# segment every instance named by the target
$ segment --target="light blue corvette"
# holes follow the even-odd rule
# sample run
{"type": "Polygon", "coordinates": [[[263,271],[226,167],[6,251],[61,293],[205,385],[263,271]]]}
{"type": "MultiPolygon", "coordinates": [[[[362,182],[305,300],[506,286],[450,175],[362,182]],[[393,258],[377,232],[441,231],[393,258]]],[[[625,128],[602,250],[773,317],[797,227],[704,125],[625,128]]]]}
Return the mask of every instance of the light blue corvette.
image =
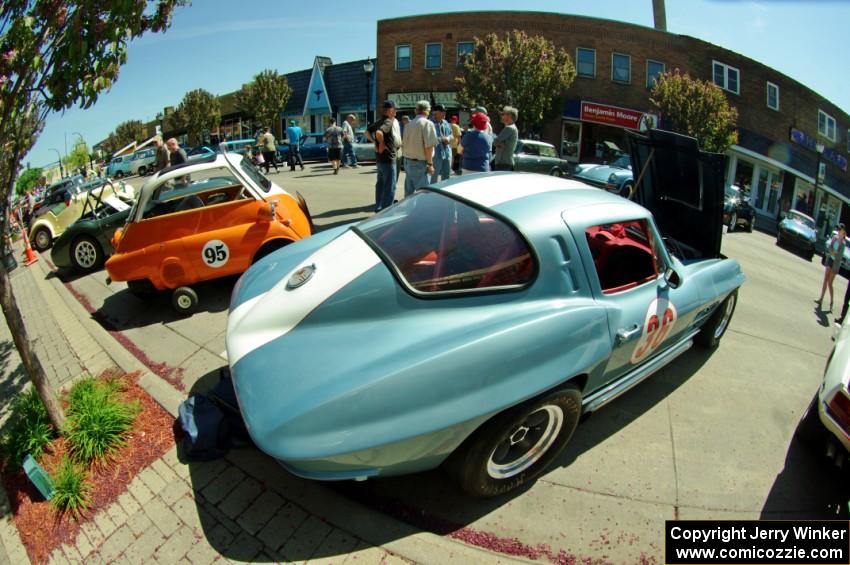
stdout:
{"type": "Polygon", "coordinates": [[[582,414],[594,411],[676,358],[695,342],[713,348],[728,328],[744,276],[738,263],[720,255],[723,199],[723,155],[700,153],[694,139],[654,130],[649,137],[631,136],[633,170],[643,172],[636,203],[572,180],[518,173],[471,175],[429,187],[359,224],[327,231],[270,254],[247,271],[234,289],[227,329],[228,357],[242,413],[256,445],[297,475],[322,480],[358,479],[414,472],[445,465],[466,492],[480,497],[501,494],[539,476],[567,444],[582,414]]]}

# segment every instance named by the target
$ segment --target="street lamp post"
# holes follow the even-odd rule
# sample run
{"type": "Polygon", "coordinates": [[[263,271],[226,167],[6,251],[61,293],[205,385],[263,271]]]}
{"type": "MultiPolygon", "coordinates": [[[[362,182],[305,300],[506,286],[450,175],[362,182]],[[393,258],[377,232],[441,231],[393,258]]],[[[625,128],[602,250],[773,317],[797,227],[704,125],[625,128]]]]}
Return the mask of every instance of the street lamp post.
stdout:
{"type": "Polygon", "coordinates": [[[374,69],[374,65],[370,58],[367,58],[367,60],[363,67],[367,79],[366,84],[366,122],[367,128],[371,121],[370,117],[371,103],[371,81],[372,73],[374,69]]]}
{"type": "MultiPolygon", "coordinates": [[[[817,142],[815,147],[817,156],[816,166],[814,178],[815,178],[814,189],[815,199],[819,198],[818,197],[818,191],[820,171],[821,160],[823,152],[825,148],[824,143],[817,142]]],[[[822,225],[824,226],[823,233],[825,238],[826,229],[829,229],[826,225],[826,219],[824,219],[824,223],[822,225]]],[[[820,215],[820,210],[818,210],[818,215],[820,215]]]]}
{"type": "Polygon", "coordinates": [[[62,163],[62,158],[60,153],[58,149],[52,148],[48,149],[56,152],[60,169],[60,174],[63,179],[65,175],[64,170],[62,163]]]}

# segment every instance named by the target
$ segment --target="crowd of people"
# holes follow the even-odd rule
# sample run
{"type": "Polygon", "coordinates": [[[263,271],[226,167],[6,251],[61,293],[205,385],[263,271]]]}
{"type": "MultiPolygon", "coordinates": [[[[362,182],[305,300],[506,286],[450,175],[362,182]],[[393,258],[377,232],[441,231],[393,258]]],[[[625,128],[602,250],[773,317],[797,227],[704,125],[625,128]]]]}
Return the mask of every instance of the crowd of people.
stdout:
{"type": "Polygon", "coordinates": [[[383,103],[382,117],[366,129],[366,137],[375,144],[377,173],[375,196],[375,211],[379,212],[395,201],[396,183],[402,161],[405,173],[404,196],[410,196],[414,191],[431,183],[449,179],[453,169],[456,174],[484,173],[493,170],[514,170],[514,153],[518,139],[517,121],[518,109],[506,105],[499,114],[503,129],[495,136],[487,110],[480,106],[472,109],[469,127],[464,134],[456,115],[446,121],[446,108],[440,104],[431,105],[427,100],[417,101],[413,120],[405,115],[400,123],[397,117],[398,106],[392,99],[383,103]]]}

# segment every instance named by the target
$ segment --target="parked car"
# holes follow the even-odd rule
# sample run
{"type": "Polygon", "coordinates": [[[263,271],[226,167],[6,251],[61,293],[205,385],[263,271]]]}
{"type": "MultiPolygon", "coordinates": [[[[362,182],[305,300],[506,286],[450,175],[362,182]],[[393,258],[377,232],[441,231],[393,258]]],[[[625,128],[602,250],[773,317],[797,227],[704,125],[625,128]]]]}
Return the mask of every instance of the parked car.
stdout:
{"type": "Polygon", "coordinates": [[[803,253],[807,260],[811,261],[812,257],[814,256],[817,237],[815,222],[811,217],[797,210],[789,210],[784,214],[784,218],[778,225],[778,231],[776,245],[781,246],[790,247],[803,253]]]}
{"type": "MultiPolygon", "coordinates": [[[[308,133],[303,135],[300,142],[302,161],[327,161],[328,157],[328,147],[323,133],[308,133]]],[[[281,162],[287,161],[289,152],[289,144],[283,143],[277,145],[278,152],[281,162]]]]}
{"type": "Polygon", "coordinates": [[[155,167],[156,159],[156,148],[152,147],[135,152],[130,161],[129,170],[128,174],[133,175],[139,175],[143,176],[153,172],[155,167]]]}
{"type": "Polygon", "coordinates": [[[572,175],[575,179],[619,195],[630,200],[634,195],[634,184],[631,161],[629,155],[622,154],[609,164],[580,164],[576,166],[572,175]]]}
{"type": "Polygon", "coordinates": [[[850,324],[846,320],[841,326],[836,336],[833,349],[828,358],[822,383],[815,394],[797,428],[797,435],[799,439],[830,459],[838,466],[845,467],[850,449],[850,324]]]}
{"type": "Polygon", "coordinates": [[[558,176],[567,176],[573,167],[567,160],[561,159],[558,155],[555,147],[551,144],[539,141],[522,139],[518,141],[515,149],[514,162],[516,171],[533,172],[558,176]]]}
{"type": "Polygon", "coordinates": [[[654,149],[636,204],[577,181],[522,173],[468,175],[432,185],[361,223],[332,229],[277,251],[245,272],[233,292],[226,336],[227,355],[243,417],[256,445],[296,475],[321,480],[361,479],[422,471],[444,464],[467,493],[486,497],[512,490],[540,475],[568,442],[582,414],[595,411],[686,351],[693,344],[715,347],[730,324],[744,275],[738,262],[721,255],[724,155],[700,152],[695,139],[651,129],[648,137],[632,134],[632,160],[640,166],[654,149]]]}
{"type": "Polygon", "coordinates": [[[111,180],[104,182],[112,187],[111,191],[92,191],[84,202],[84,207],[80,218],[72,224],[54,241],[51,251],[51,260],[58,268],[71,268],[84,273],[98,269],[113,250],[111,240],[116,229],[124,224],[129,214],[130,208],[134,200],[134,193],[131,187],[124,185],[122,181],[114,181],[119,185],[117,191],[111,180]]]}
{"type": "Polygon", "coordinates": [[[130,163],[132,159],[132,154],[127,154],[113,157],[106,169],[106,175],[115,178],[120,179],[127,175],[131,174],[130,171],[130,163]]]}
{"type": "Polygon", "coordinates": [[[748,232],[752,232],[755,220],[755,212],[750,203],[748,194],[743,194],[738,186],[734,185],[728,185],[725,190],[723,222],[728,226],[728,231],[733,231],[742,225],[745,226],[748,232]]]}
{"type": "Polygon", "coordinates": [[[207,146],[199,146],[187,151],[187,160],[197,160],[203,158],[210,157],[215,155],[216,151],[211,148],[207,146]]]}
{"type": "Polygon", "coordinates": [[[85,180],[82,175],[74,175],[62,179],[48,186],[45,191],[42,198],[34,203],[33,210],[33,217],[39,216],[45,212],[54,205],[67,200],[71,195],[80,193],[85,180]]]}
{"type": "Polygon", "coordinates": [[[368,140],[365,135],[361,133],[355,136],[355,139],[352,145],[358,162],[373,162],[376,160],[376,156],[374,143],[368,140]]]}
{"type": "Polygon", "coordinates": [[[197,307],[197,296],[190,284],[243,272],[254,262],[276,249],[310,235],[313,229],[306,203],[299,194],[296,198],[269,180],[245,158],[235,153],[218,154],[162,170],[144,184],[123,228],[116,231],[113,240],[114,254],[105,262],[110,280],[127,282],[131,292],[142,295],[147,291],[173,289],[172,304],[179,313],[189,314],[197,307]]]}
{"type": "Polygon", "coordinates": [[[72,224],[82,216],[87,199],[92,195],[105,199],[114,194],[116,190],[132,196],[132,189],[122,183],[108,183],[87,191],[77,191],[63,201],[46,208],[45,212],[32,222],[29,236],[34,248],[40,251],[44,251],[52,245],[53,241],[57,238],[72,224]]]}

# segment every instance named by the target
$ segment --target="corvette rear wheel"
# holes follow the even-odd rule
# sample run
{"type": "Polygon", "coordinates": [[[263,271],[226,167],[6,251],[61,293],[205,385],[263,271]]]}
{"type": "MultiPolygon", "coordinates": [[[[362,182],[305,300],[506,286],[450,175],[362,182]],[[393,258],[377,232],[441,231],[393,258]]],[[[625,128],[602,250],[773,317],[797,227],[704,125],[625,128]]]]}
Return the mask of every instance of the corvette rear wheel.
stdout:
{"type": "Polygon", "coordinates": [[[634,186],[632,182],[625,182],[621,188],[619,193],[621,197],[631,200],[633,196],[634,186]]]}
{"type": "Polygon", "coordinates": [[[563,177],[563,173],[562,172],[559,168],[555,167],[550,171],[550,175],[552,176],[559,177],[563,177]]]}
{"type": "Polygon", "coordinates": [[[484,424],[454,452],[447,462],[447,469],[464,491],[473,496],[486,497],[496,496],[515,489],[537,478],[562,451],[573,434],[581,414],[581,393],[574,385],[566,385],[504,412],[484,424]]]}
{"type": "Polygon", "coordinates": [[[198,297],[195,291],[189,287],[179,287],[174,290],[172,297],[172,306],[177,312],[183,315],[187,315],[192,313],[196,310],[198,303],[198,297]]]}
{"type": "Polygon", "coordinates": [[[104,254],[99,244],[92,238],[88,236],[81,236],[73,242],[71,249],[71,262],[76,269],[82,272],[90,272],[100,267],[104,258],[104,254]]]}
{"type": "Polygon", "coordinates": [[[694,342],[704,347],[709,348],[716,347],[726,331],[733,315],[737,302],[738,289],[730,293],[724,301],[718,307],[694,338],[694,342]]]}

